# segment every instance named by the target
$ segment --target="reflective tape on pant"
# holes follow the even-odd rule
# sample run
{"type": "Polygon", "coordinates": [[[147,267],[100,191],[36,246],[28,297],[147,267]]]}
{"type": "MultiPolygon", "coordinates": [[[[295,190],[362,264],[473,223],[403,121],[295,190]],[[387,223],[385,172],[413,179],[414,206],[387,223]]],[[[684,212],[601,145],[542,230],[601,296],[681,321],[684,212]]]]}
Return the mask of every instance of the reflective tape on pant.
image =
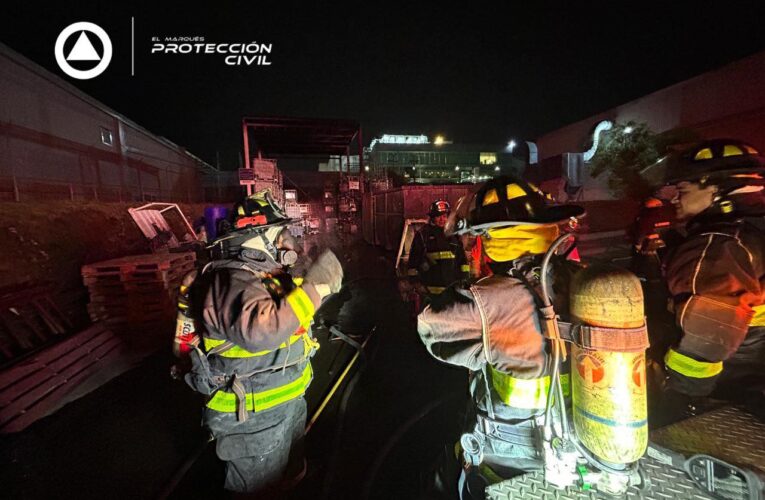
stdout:
{"type": "Polygon", "coordinates": [[[666,367],[686,377],[695,378],[707,378],[714,377],[723,371],[723,362],[709,362],[699,361],[678,352],[670,348],[664,359],[666,367]]]}
{"type": "Polygon", "coordinates": [[[550,384],[550,377],[548,376],[532,379],[519,379],[491,368],[491,372],[492,384],[503,403],[514,408],[525,409],[542,409],[546,407],[547,397],[550,384]]]}
{"type": "Polygon", "coordinates": [[[428,252],[426,255],[428,259],[435,261],[435,260],[454,259],[456,255],[450,251],[441,251],[439,252],[428,252]]]}
{"type": "Polygon", "coordinates": [[[462,273],[463,272],[466,273],[470,271],[470,266],[468,265],[461,265],[460,269],[462,273]]]}
{"type": "MultiPolygon", "coordinates": [[[[264,391],[245,394],[245,400],[246,410],[257,412],[266,410],[299,397],[304,394],[312,379],[312,369],[309,362],[304,370],[301,377],[285,385],[264,391]]],[[[211,409],[219,412],[232,413],[236,412],[238,407],[238,398],[236,394],[219,390],[212,397],[208,402],[206,406],[211,409]]]]}
{"type": "Polygon", "coordinates": [[[314,315],[315,309],[313,304],[309,296],[302,288],[298,287],[286,296],[286,298],[289,305],[295,314],[301,326],[305,327],[309,326],[314,315]]]}
{"type": "Polygon", "coordinates": [[[434,294],[438,294],[442,293],[446,288],[445,287],[427,286],[426,288],[429,293],[434,294]]]}
{"type": "MultiPolygon", "coordinates": [[[[250,352],[243,348],[235,345],[227,350],[217,354],[220,356],[230,358],[245,358],[263,356],[274,352],[279,349],[287,347],[301,340],[302,335],[292,335],[288,340],[280,345],[277,349],[254,352],[250,352]]],[[[208,352],[215,347],[225,342],[224,340],[204,338],[204,346],[205,352],[208,352]]]]}

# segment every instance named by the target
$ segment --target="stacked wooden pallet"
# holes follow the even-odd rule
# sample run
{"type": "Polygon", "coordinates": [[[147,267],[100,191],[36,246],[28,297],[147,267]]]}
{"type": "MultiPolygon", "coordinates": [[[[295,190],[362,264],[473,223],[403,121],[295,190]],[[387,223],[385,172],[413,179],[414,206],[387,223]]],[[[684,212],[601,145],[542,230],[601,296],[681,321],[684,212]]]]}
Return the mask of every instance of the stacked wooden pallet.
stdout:
{"type": "Polygon", "coordinates": [[[58,306],[52,295],[50,283],[35,284],[25,283],[0,289],[0,364],[8,364],[65,336],[72,332],[73,327],[68,317],[58,306]]]}
{"type": "Polygon", "coordinates": [[[38,419],[49,414],[67,402],[75,390],[82,392],[84,386],[91,390],[129,368],[132,358],[124,340],[101,325],[96,324],[0,372],[0,433],[17,432],[38,419]]]}
{"type": "Polygon", "coordinates": [[[146,341],[148,336],[156,337],[156,333],[172,335],[172,323],[175,317],[177,295],[180,283],[184,275],[194,268],[195,253],[158,253],[124,257],[82,266],[83,280],[89,291],[90,300],[88,311],[92,320],[101,322],[115,332],[126,335],[129,340],[146,341]]]}

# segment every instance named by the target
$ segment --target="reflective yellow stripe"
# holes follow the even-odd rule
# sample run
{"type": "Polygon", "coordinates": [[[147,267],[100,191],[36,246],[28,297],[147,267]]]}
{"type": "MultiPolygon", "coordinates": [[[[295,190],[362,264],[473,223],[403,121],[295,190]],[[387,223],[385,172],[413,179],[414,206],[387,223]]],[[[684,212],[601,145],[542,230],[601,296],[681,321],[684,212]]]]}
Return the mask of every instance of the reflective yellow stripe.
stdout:
{"type": "Polygon", "coordinates": [[[443,287],[430,286],[426,287],[427,291],[432,294],[439,294],[443,292],[447,288],[443,287]]]}
{"type": "Polygon", "coordinates": [[[562,391],[565,399],[571,395],[570,373],[564,373],[559,375],[559,377],[561,384],[562,391]]]}
{"type": "Polygon", "coordinates": [[[460,269],[461,269],[462,272],[469,272],[470,270],[470,266],[468,265],[461,265],[460,269]]]}
{"type": "Polygon", "coordinates": [[[690,357],[684,355],[670,348],[664,360],[667,367],[678,373],[691,378],[707,378],[714,377],[723,371],[723,362],[708,362],[698,361],[690,357]]]}
{"type": "MultiPolygon", "coordinates": [[[[275,351],[293,344],[299,341],[303,335],[293,335],[285,342],[280,345],[277,349],[271,350],[266,350],[255,352],[248,351],[241,347],[235,345],[231,348],[217,355],[224,357],[233,358],[246,358],[266,355],[275,351]]],[[[213,348],[225,342],[224,340],[204,338],[204,348],[207,353],[213,348]]]]}
{"type": "Polygon", "coordinates": [[[408,269],[407,274],[409,276],[417,276],[418,274],[418,273],[417,269],[408,269]]]}
{"type": "Polygon", "coordinates": [[[749,324],[749,326],[765,326],[765,304],[753,307],[754,315],[752,319],[749,324]]]}
{"type": "Polygon", "coordinates": [[[314,315],[315,309],[313,304],[309,296],[302,288],[298,287],[288,294],[286,298],[288,303],[298,319],[301,326],[305,328],[309,326],[314,315]]]}
{"type": "Polygon", "coordinates": [[[303,282],[304,282],[304,278],[300,277],[295,277],[297,278],[293,278],[293,283],[297,286],[302,286],[303,282]]]}
{"type": "Polygon", "coordinates": [[[491,368],[492,385],[498,394],[503,403],[514,408],[529,409],[542,409],[546,407],[547,396],[550,383],[550,377],[548,376],[532,379],[518,379],[495,369],[491,368]]]}
{"type": "Polygon", "coordinates": [[[426,254],[427,258],[431,260],[451,259],[455,259],[455,254],[450,251],[441,251],[439,252],[430,252],[426,254]]]}
{"type": "MultiPolygon", "coordinates": [[[[248,411],[263,411],[288,401],[298,398],[304,394],[312,379],[312,369],[309,362],[304,370],[300,378],[285,385],[260,392],[245,394],[246,400],[245,404],[248,411]]],[[[216,411],[230,413],[237,411],[238,398],[234,393],[218,390],[207,403],[207,407],[216,411]]]]}

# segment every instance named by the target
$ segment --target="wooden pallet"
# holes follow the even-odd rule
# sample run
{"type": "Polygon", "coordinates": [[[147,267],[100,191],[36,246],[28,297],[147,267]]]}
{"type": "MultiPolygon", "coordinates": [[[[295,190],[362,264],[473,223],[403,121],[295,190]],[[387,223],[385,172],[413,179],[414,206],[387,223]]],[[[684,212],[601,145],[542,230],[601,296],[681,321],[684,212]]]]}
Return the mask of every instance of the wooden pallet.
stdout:
{"type": "Polygon", "coordinates": [[[195,253],[160,253],[156,254],[148,254],[127,256],[82,266],[82,276],[129,275],[134,273],[143,274],[172,270],[191,263],[193,265],[195,258],[195,253]]]}
{"type": "MultiPolygon", "coordinates": [[[[132,338],[134,332],[144,330],[150,327],[165,330],[168,323],[175,319],[178,290],[182,279],[195,266],[195,253],[163,253],[146,255],[130,256],[94,264],[87,265],[82,268],[83,280],[87,286],[90,296],[88,311],[92,320],[104,322],[117,333],[122,333],[132,338]]],[[[172,335],[170,326],[167,335],[172,335]]]]}
{"type": "Polygon", "coordinates": [[[62,312],[52,298],[49,285],[41,284],[32,286],[25,284],[11,288],[7,288],[0,292],[0,361],[9,362],[54,340],[71,332],[72,326],[67,315],[62,312]]]}
{"type": "Polygon", "coordinates": [[[194,268],[194,263],[192,261],[171,269],[135,272],[136,271],[117,274],[83,274],[83,280],[86,285],[114,285],[129,282],[142,282],[163,283],[173,281],[180,281],[184,275],[194,268]]]}
{"type": "Polygon", "coordinates": [[[110,370],[119,359],[127,354],[126,342],[101,325],[97,324],[42,351],[33,357],[0,372],[0,433],[17,432],[61,406],[67,395],[92,376],[110,370]]]}

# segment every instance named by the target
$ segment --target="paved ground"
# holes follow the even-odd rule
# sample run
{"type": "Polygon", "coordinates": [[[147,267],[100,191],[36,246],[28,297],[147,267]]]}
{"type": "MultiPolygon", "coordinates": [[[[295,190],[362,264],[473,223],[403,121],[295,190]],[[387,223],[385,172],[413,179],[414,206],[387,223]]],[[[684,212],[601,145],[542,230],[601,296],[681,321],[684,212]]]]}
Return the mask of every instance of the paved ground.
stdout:
{"type": "MultiPolygon", "coordinates": [[[[342,329],[359,334],[376,327],[364,360],[352,372],[308,436],[309,475],[299,489],[285,499],[352,499],[415,498],[423,471],[428,469],[444,447],[456,441],[466,402],[466,372],[433,361],[419,341],[406,308],[398,299],[390,259],[361,241],[323,238],[317,243],[334,247],[344,262],[349,283],[346,303],[337,318],[342,329]]],[[[211,445],[203,447],[205,436],[199,426],[200,400],[181,382],[170,379],[168,372],[173,360],[168,349],[145,360],[141,365],[18,434],[0,438],[0,483],[5,497],[25,499],[72,498],[193,498],[208,499],[228,497],[221,488],[223,471],[211,445]],[[198,456],[183,475],[176,475],[188,459],[198,456]]],[[[314,361],[316,377],[307,396],[310,416],[353,352],[349,346],[325,343],[314,361]]],[[[628,255],[629,249],[618,237],[588,241],[582,248],[583,257],[611,261],[628,255]]]]}
{"type": "MultiPolygon", "coordinates": [[[[289,498],[410,498],[416,490],[419,474],[440,453],[442,443],[455,440],[466,393],[466,373],[432,361],[419,341],[408,313],[397,297],[391,264],[374,248],[361,242],[320,241],[337,249],[345,263],[351,294],[339,320],[343,329],[367,331],[375,324],[377,328],[367,347],[366,361],[350,374],[343,388],[350,388],[348,393],[339,391],[308,436],[309,478],[289,498]]],[[[227,498],[221,487],[223,469],[214,456],[213,445],[203,446],[205,436],[199,426],[200,400],[181,382],[169,378],[169,369],[173,361],[168,349],[144,360],[139,366],[18,434],[0,437],[0,483],[6,498],[34,499],[63,498],[227,498]],[[175,477],[186,461],[202,451],[185,474],[175,477]]],[[[307,397],[311,414],[353,352],[349,346],[325,345],[315,359],[316,377],[307,397]]]]}

